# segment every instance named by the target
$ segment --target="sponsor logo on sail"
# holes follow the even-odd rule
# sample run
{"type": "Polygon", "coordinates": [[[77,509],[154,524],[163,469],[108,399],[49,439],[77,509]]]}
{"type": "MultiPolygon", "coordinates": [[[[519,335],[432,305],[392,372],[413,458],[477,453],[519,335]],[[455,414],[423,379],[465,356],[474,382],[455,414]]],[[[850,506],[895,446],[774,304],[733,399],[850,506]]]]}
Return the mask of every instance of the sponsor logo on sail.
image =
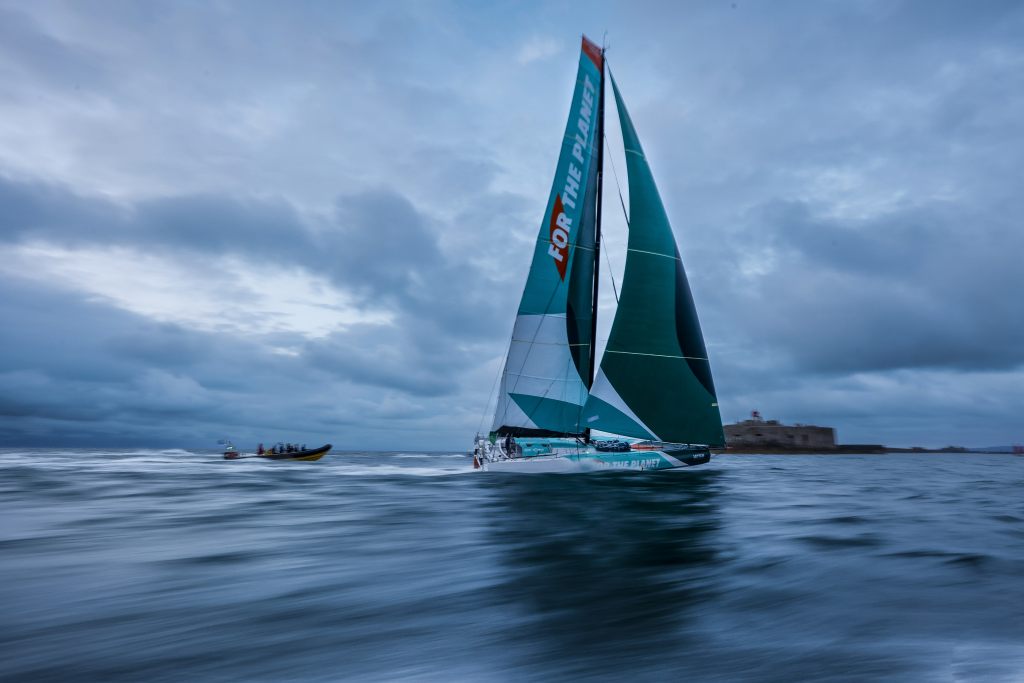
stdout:
{"type": "Polygon", "coordinates": [[[567,249],[569,237],[571,230],[571,219],[565,215],[563,202],[560,195],[556,195],[555,204],[551,215],[550,232],[550,245],[547,252],[555,261],[561,279],[564,281],[567,262],[567,249]]]}
{"type": "Polygon", "coordinates": [[[550,218],[550,241],[548,253],[554,261],[560,277],[564,282],[568,261],[568,247],[571,237],[574,218],[566,213],[567,209],[575,215],[580,213],[577,202],[584,169],[588,166],[591,154],[590,146],[586,143],[590,140],[596,88],[589,75],[585,74],[575,129],[572,133],[572,155],[567,168],[563,191],[556,195],[550,218]]]}

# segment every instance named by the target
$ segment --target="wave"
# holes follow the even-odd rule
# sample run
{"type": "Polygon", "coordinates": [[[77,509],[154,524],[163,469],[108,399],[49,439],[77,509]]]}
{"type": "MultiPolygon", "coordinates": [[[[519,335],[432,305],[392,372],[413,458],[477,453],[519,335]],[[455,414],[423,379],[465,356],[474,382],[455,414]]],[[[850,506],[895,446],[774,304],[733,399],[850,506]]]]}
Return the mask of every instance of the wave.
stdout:
{"type": "Polygon", "coordinates": [[[473,473],[472,469],[463,466],[453,467],[409,467],[393,465],[351,465],[332,468],[331,473],[340,476],[398,476],[431,477],[473,473]]]}

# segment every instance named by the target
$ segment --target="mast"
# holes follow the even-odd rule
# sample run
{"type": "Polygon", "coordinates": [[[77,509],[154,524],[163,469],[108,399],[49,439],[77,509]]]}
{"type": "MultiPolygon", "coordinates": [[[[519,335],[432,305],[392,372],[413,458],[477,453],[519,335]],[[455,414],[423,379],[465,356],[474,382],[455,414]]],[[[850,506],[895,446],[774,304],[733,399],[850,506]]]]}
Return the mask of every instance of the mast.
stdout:
{"type": "MultiPolygon", "coordinates": [[[[596,369],[597,312],[598,311],[599,276],[603,189],[604,126],[605,122],[604,112],[605,98],[605,56],[606,48],[602,45],[601,54],[601,69],[599,93],[597,141],[597,191],[595,224],[594,257],[593,304],[591,320],[591,337],[588,390],[593,385],[596,369]]],[[[584,430],[585,442],[589,443],[591,431],[589,427],[584,430]]]]}

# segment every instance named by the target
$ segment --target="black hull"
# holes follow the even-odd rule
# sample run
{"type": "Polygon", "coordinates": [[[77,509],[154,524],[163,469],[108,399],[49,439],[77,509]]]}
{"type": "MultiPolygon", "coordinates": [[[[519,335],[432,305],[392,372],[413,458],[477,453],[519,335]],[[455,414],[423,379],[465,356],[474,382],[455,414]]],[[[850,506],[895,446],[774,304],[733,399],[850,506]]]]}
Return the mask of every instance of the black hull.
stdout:
{"type": "Polygon", "coordinates": [[[702,449],[676,449],[678,450],[667,449],[663,451],[668,455],[674,457],[679,460],[686,466],[695,466],[709,463],[711,459],[710,449],[704,448],[702,449]]]}
{"type": "Polygon", "coordinates": [[[319,459],[331,449],[332,445],[328,444],[315,449],[310,449],[288,453],[265,453],[258,456],[266,459],[275,460],[306,460],[310,461],[319,459]]]}

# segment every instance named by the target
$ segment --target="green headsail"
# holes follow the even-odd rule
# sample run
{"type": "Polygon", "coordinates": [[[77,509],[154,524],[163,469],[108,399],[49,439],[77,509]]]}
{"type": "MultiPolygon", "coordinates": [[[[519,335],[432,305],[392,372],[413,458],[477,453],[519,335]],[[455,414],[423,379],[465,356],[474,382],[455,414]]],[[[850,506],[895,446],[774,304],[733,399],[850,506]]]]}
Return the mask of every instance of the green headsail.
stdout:
{"type": "Polygon", "coordinates": [[[680,255],[652,174],[614,78],[612,84],[621,126],[627,163],[630,200],[630,228],[626,263],[619,304],[603,359],[583,411],[586,427],[612,433],[670,442],[723,446],[724,440],[722,424],[703,337],[680,255]]]}

